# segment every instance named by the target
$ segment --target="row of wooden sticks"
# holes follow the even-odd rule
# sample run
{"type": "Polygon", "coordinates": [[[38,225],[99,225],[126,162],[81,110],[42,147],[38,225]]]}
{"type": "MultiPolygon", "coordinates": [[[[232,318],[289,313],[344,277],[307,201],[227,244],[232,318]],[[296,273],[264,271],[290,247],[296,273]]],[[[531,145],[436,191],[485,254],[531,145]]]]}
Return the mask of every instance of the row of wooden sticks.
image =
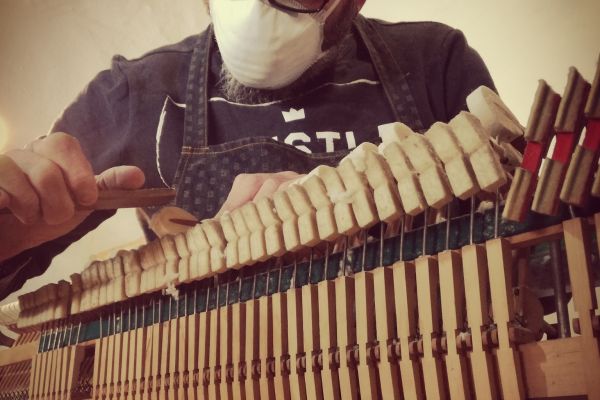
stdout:
{"type": "MultiPolygon", "coordinates": [[[[94,364],[90,396],[95,399],[172,399],[177,398],[228,399],[251,398],[274,399],[311,398],[319,399],[438,398],[525,398],[547,393],[586,394],[591,398],[600,393],[596,366],[600,367],[597,332],[594,322],[595,298],[590,272],[590,237],[586,220],[576,219],[565,222],[560,230],[525,234],[510,240],[496,239],[431,256],[300,286],[273,292],[263,288],[263,296],[256,298],[256,279],[249,299],[239,292],[233,296],[241,301],[230,302],[235,285],[196,288],[183,292],[179,299],[154,299],[151,307],[136,307],[109,313],[100,319],[98,340],[81,341],[81,323],[64,330],[53,329],[42,342],[53,343],[80,341],[79,345],[60,347],[40,353],[33,359],[29,398],[49,399],[70,398],[68,390],[78,380],[77,359],[88,346],[92,346],[94,364]],[[561,373],[583,379],[582,391],[573,393],[556,382],[542,382],[534,367],[541,344],[559,345],[560,340],[525,344],[532,341],[534,335],[518,316],[520,307],[514,300],[513,249],[564,235],[572,292],[579,317],[577,323],[579,336],[572,337],[582,361],[562,366],[561,373]]],[[[595,230],[600,232],[600,215],[595,215],[595,230]]]]}

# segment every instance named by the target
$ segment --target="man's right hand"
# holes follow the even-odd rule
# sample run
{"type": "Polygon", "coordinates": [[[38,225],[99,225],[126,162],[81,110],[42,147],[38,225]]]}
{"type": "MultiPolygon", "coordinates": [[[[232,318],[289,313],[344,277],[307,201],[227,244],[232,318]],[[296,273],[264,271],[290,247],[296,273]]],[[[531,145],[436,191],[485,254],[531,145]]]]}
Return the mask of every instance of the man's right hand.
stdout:
{"type": "Polygon", "coordinates": [[[10,258],[25,250],[64,235],[81,223],[91,213],[87,211],[76,211],[77,206],[88,206],[97,202],[98,190],[109,189],[138,189],[144,184],[144,174],[138,167],[122,166],[109,169],[98,176],[95,175],[76,138],[63,133],[55,133],[33,142],[23,150],[12,150],[0,156],[0,209],[8,208],[12,214],[0,215],[0,261],[10,258]]]}
{"type": "Polygon", "coordinates": [[[261,197],[271,197],[276,191],[285,189],[291,183],[302,176],[295,172],[291,171],[285,171],[274,173],[261,173],[239,174],[234,180],[229,194],[223,205],[215,217],[219,217],[225,212],[229,212],[261,197]]]}

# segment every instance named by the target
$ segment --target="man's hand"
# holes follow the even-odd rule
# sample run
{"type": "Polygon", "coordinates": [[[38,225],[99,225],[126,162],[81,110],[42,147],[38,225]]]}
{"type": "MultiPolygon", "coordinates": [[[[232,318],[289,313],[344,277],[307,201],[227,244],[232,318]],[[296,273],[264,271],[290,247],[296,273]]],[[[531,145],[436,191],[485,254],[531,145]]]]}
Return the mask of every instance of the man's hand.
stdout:
{"type": "Polygon", "coordinates": [[[8,208],[12,213],[0,216],[0,261],[16,255],[25,250],[66,234],[82,222],[91,213],[76,211],[76,205],[87,206],[96,202],[99,189],[137,189],[144,184],[144,174],[139,168],[128,166],[112,168],[95,177],[91,165],[84,155],[77,139],[67,134],[56,133],[30,143],[24,150],[12,150],[0,156],[0,209],[8,208]]]}
{"type": "Polygon", "coordinates": [[[233,183],[232,188],[227,198],[222,207],[216,216],[220,216],[224,212],[231,211],[249,202],[262,197],[268,196],[272,196],[273,193],[286,187],[293,181],[302,176],[293,171],[283,171],[285,172],[271,173],[241,174],[236,177],[233,183]]]}

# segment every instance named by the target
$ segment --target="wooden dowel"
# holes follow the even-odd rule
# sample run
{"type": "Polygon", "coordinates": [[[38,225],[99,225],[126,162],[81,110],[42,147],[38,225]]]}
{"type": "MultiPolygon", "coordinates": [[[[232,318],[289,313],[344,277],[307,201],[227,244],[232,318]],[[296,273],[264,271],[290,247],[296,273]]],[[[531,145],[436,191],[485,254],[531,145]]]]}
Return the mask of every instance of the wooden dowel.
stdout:
{"type": "Polygon", "coordinates": [[[119,379],[118,386],[120,389],[118,399],[129,399],[130,393],[131,393],[130,380],[132,378],[131,369],[132,371],[131,365],[134,359],[130,358],[131,348],[134,344],[134,335],[135,329],[133,328],[132,319],[134,317],[132,314],[131,305],[128,305],[127,318],[127,327],[122,330],[127,330],[123,333],[122,352],[122,359],[121,372],[119,379]]]}
{"type": "Polygon", "coordinates": [[[161,320],[162,308],[162,300],[160,298],[157,305],[155,300],[153,307],[153,323],[151,327],[151,365],[149,374],[146,374],[146,394],[150,400],[158,400],[158,389],[159,384],[158,379],[160,374],[161,358],[161,351],[163,339],[163,332],[161,320]]]}
{"type": "Polygon", "coordinates": [[[63,348],[63,344],[67,339],[67,334],[68,330],[66,325],[63,325],[63,331],[59,345],[57,349],[57,360],[55,373],[56,379],[53,394],[53,398],[60,398],[62,394],[63,372],[63,368],[66,363],[66,353],[68,346],[66,344],[63,348]]]}
{"type": "Polygon", "coordinates": [[[114,361],[113,376],[112,383],[114,388],[113,391],[113,398],[121,400],[122,390],[122,385],[121,378],[122,370],[127,368],[123,365],[126,363],[126,357],[124,351],[124,342],[127,334],[124,331],[124,315],[122,309],[119,314],[118,324],[116,325],[114,352],[113,363],[114,361]]]}
{"type": "Polygon", "coordinates": [[[318,290],[316,285],[309,284],[301,287],[303,305],[302,314],[302,323],[306,368],[306,380],[307,394],[308,398],[319,400],[323,399],[323,384],[321,372],[322,370],[322,355],[320,343],[319,308],[319,303],[318,290]],[[321,364],[319,364],[318,354],[321,354],[321,364]]]}
{"type": "Polygon", "coordinates": [[[288,345],[288,331],[287,296],[286,292],[277,292],[272,295],[272,306],[273,320],[276,321],[273,325],[273,356],[275,363],[275,375],[274,379],[275,393],[277,399],[287,400],[291,400],[290,387],[289,348],[288,345]]]}
{"type": "Polygon", "coordinates": [[[341,400],[339,373],[340,367],[339,357],[340,351],[338,344],[338,332],[336,322],[336,300],[335,281],[325,280],[318,283],[319,313],[319,325],[321,333],[322,363],[323,362],[322,378],[323,384],[323,395],[326,400],[341,400]]]}
{"type": "Polygon", "coordinates": [[[189,320],[187,314],[189,297],[189,293],[185,292],[179,299],[177,313],[178,348],[177,365],[174,376],[171,380],[175,388],[174,396],[171,398],[180,399],[186,399],[187,393],[184,386],[184,374],[187,369],[188,363],[188,357],[194,356],[188,354],[193,350],[188,347],[189,343],[188,339],[189,329],[189,320]],[[182,313],[181,304],[183,304],[183,311],[182,313]]]}
{"type": "Polygon", "coordinates": [[[423,381],[421,367],[417,356],[413,350],[418,327],[416,316],[417,310],[416,273],[414,263],[408,262],[397,262],[393,266],[394,287],[398,294],[395,298],[396,300],[397,329],[400,347],[400,370],[405,399],[416,399],[420,400],[425,399],[425,391],[422,383],[423,381]]]}
{"type": "Polygon", "coordinates": [[[240,302],[232,305],[232,331],[241,333],[236,336],[232,342],[232,353],[233,375],[234,380],[233,387],[233,400],[241,400],[246,399],[245,385],[247,368],[246,365],[245,351],[246,335],[240,332],[245,332],[246,326],[246,303],[240,302]]]}
{"type": "Polygon", "coordinates": [[[99,388],[99,395],[102,400],[106,398],[107,391],[108,375],[109,367],[112,363],[109,357],[112,357],[112,347],[109,346],[113,336],[111,333],[111,325],[114,315],[109,314],[107,318],[107,328],[104,336],[101,340],[102,340],[102,350],[100,354],[100,374],[98,379],[100,387],[99,388]]]}
{"type": "Polygon", "coordinates": [[[215,400],[220,399],[220,393],[219,389],[220,383],[220,352],[219,345],[220,347],[219,333],[220,315],[219,308],[215,308],[215,309],[208,311],[210,319],[209,340],[209,346],[207,350],[209,353],[208,372],[209,370],[208,395],[208,400],[215,400]]]}
{"type": "Polygon", "coordinates": [[[114,371],[116,367],[114,360],[115,354],[115,343],[117,335],[115,331],[116,325],[116,320],[117,316],[113,310],[113,314],[112,314],[110,323],[106,359],[106,376],[104,382],[103,397],[112,400],[114,392],[114,371]]]}
{"type": "Polygon", "coordinates": [[[191,299],[193,302],[192,313],[187,316],[187,324],[188,328],[187,341],[187,375],[188,385],[186,393],[186,400],[196,400],[199,398],[198,393],[198,387],[200,378],[199,361],[199,351],[200,339],[198,335],[199,331],[199,315],[197,311],[198,290],[194,289],[194,295],[191,299]]]}
{"type": "Polygon", "coordinates": [[[292,288],[287,292],[288,338],[291,370],[290,375],[291,395],[293,399],[307,399],[305,375],[306,369],[306,361],[303,357],[304,349],[304,345],[302,323],[302,295],[301,288],[292,288]]]}
{"type": "Polygon", "coordinates": [[[57,393],[57,398],[61,398],[61,399],[66,397],[67,387],[68,372],[73,366],[69,364],[70,360],[70,354],[72,349],[71,342],[74,328],[72,324],[68,330],[68,334],[65,332],[65,346],[62,350],[61,362],[60,365],[59,374],[60,376],[59,389],[57,393]]]}
{"type": "MultiPolygon", "coordinates": [[[[231,363],[232,357],[232,345],[234,332],[232,330],[232,311],[231,306],[227,305],[227,300],[226,304],[219,309],[220,317],[219,316],[220,326],[220,349],[221,377],[220,396],[221,400],[232,400],[233,396],[232,373],[231,363]]],[[[236,337],[241,332],[235,332],[236,337]]]]}
{"type": "Polygon", "coordinates": [[[493,239],[486,243],[492,307],[494,314],[494,321],[497,327],[498,341],[498,347],[496,354],[500,379],[500,385],[503,397],[513,399],[524,399],[526,395],[522,376],[520,356],[516,345],[509,339],[509,330],[515,317],[512,289],[512,257],[509,243],[502,239],[493,239]]]}
{"type": "Polygon", "coordinates": [[[171,296],[169,299],[169,320],[165,322],[166,328],[169,332],[169,336],[167,344],[168,351],[167,358],[168,356],[167,366],[163,375],[163,379],[162,379],[164,398],[170,400],[174,399],[175,393],[175,372],[177,368],[177,362],[179,342],[179,335],[177,330],[178,326],[178,318],[177,314],[173,315],[178,308],[178,300],[176,300],[171,296]]]}
{"type": "Polygon", "coordinates": [[[341,395],[343,399],[358,400],[360,395],[359,381],[357,369],[358,358],[355,351],[357,342],[356,329],[355,298],[355,287],[353,278],[345,276],[338,278],[335,282],[337,319],[340,366],[340,385],[341,395]]]}
{"type": "Polygon", "coordinates": [[[357,325],[356,327],[359,356],[358,371],[361,398],[379,398],[378,392],[379,388],[379,378],[377,369],[370,356],[372,346],[376,339],[375,308],[373,277],[370,272],[361,272],[354,276],[355,285],[356,305],[356,315],[357,325]]]}
{"type": "Polygon", "coordinates": [[[273,325],[272,298],[269,296],[263,296],[258,299],[259,309],[259,351],[258,355],[260,362],[260,367],[261,371],[260,378],[260,387],[261,399],[275,399],[275,390],[272,369],[271,364],[273,357],[273,325]]]}
{"type": "Polygon", "coordinates": [[[462,255],[466,306],[468,323],[471,329],[472,347],[470,357],[473,374],[473,381],[476,398],[499,399],[496,384],[496,377],[494,373],[494,361],[489,347],[485,345],[483,336],[486,332],[489,315],[488,304],[489,306],[488,290],[489,284],[487,262],[485,250],[481,245],[467,245],[462,250],[462,255]]]}
{"type": "Polygon", "coordinates": [[[100,376],[100,366],[104,364],[101,362],[102,358],[102,350],[105,340],[103,335],[107,334],[103,328],[103,320],[102,315],[100,315],[99,324],[99,332],[100,338],[95,342],[94,361],[93,366],[92,389],[92,398],[96,400],[100,398],[100,389],[101,385],[100,376]]]}
{"type": "MultiPolygon", "coordinates": [[[[598,305],[593,284],[590,257],[590,237],[587,228],[582,220],[578,218],[563,222],[565,243],[572,292],[575,309],[578,314],[581,334],[581,345],[582,355],[585,367],[583,373],[585,377],[588,398],[600,398],[600,381],[597,376],[600,370],[600,345],[598,341],[598,335],[593,326],[592,318],[596,313],[598,305]]],[[[596,214],[594,218],[596,225],[596,233],[600,233],[600,215],[596,214]]]]}
{"type": "Polygon", "coordinates": [[[440,326],[441,316],[439,292],[439,275],[437,259],[429,256],[421,256],[415,262],[417,285],[419,323],[422,345],[422,366],[426,395],[428,399],[449,399],[445,370],[442,363],[441,352],[441,337],[442,327],[440,326]]]}
{"type": "Polygon", "coordinates": [[[146,312],[144,304],[140,309],[136,304],[136,315],[135,319],[136,323],[135,336],[135,345],[132,345],[130,350],[135,351],[133,358],[130,354],[130,358],[132,361],[132,376],[130,379],[130,391],[132,394],[131,399],[140,400],[145,389],[144,369],[146,364],[149,364],[149,349],[147,345],[148,341],[147,334],[148,330],[145,325],[146,312]]]}
{"type": "MultiPolygon", "coordinates": [[[[39,353],[35,353],[32,359],[31,371],[28,390],[29,398],[32,399],[36,398],[37,394],[37,387],[39,366],[39,353]]],[[[38,346],[40,346],[39,342],[42,340],[42,336],[38,341],[38,346]]]]}
{"type": "Polygon", "coordinates": [[[51,382],[47,396],[52,399],[54,398],[58,389],[58,384],[60,376],[60,358],[61,356],[60,343],[64,334],[63,329],[59,327],[59,331],[57,334],[57,338],[52,352],[51,373],[51,382]]]}
{"type": "Polygon", "coordinates": [[[563,266],[563,258],[561,252],[561,245],[560,241],[552,241],[550,244],[550,251],[552,274],[552,279],[554,291],[555,306],[556,308],[559,337],[564,338],[571,336],[570,329],[569,316],[567,304],[568,302],[564,277],[563,266]]]}
{"type": "Polygon", "coordinates": [[[85,353],[85,349],[77,345],[79,341],[81,332],[81,321],[77,328],[77,332],[74,343],[71,350],[69,364],[66,390],[67,390],[65,400],[71,400],[76,383],[81,367],[85,353]]]}
{"type": "MultiPolygon", "coordinates": [[[[245,332],[245,359],[246,371],[244,385],[246,399],[253,399],[260,398],[259,370],[260,361],[258,357],[259,351],[259,339],[260,335],[259,326],[259,307],[258,300],[253,298],[245,302],[245,314],[246,329],[242,332],[245,332]]],[[[254,295],[254,288],[252,292],[254,295]]]]}
{"type": "Polygon", "coordinates": [[[44,381],[45,379],[44,389],[41,396],[45,399],[49,399],[50,397],[54,379],[54,370],[55,366],[53,364],[55,352],[54,349],[56,345],[57,339],[60,332],[58,326],[57,326],[52,338],[49,349],[47,353],[47,366],[44,381]]]}
{"type": "Polygon", "coordinates": [[[377,360],[380,378],[381,393],[394,399],[403,399],[404,397],[402,390],[400,373],[399,358],[400,354],[396,350],[398,342],[398,338],[396,329],[395,295],[392,269],[388,267],[385,267],[376,269],[372,272],[375,290],[376,344],[378,351],[378,355],[377,360]]]}
{"type": "Polygon", "coordinates": [[[41,393],[41,398],[46,399],[49,393],[50,382],[51,378],[52,368],[51,362],[52,362],[52,349],[55,343],[58,332],[58,328],[55,328],[50,338],[50,342],[46,352],[44,352],[43,357],[43,364],[42,377],[43,381],[41,393]]]}
{"type": "Polygon", "coordinates": [[[442,301],[441,307],[444,329],[446,333],[447,353],[445,360],[451,399],[462,399],[469,400],[473,398],[470,382],[470,373],[463,343],[457,340],[463,333],[463,328],[466,320],[465,309],[465,297],[462,262],[459,251],[448,250],[438,254],[440,293],[442,301]],[[458,350],[460,344],[462,351],[458,350]]]}
{"type": "Polygon", "coordinates": [[[209,379],[208,362],[209,337],[210,327],[210,315],[211,311],[204,311],[199,314],[198,331],[198,365],[199,375],[198,394],[198,398],[207,399],[208,397],[208,377],[209,379]]]}

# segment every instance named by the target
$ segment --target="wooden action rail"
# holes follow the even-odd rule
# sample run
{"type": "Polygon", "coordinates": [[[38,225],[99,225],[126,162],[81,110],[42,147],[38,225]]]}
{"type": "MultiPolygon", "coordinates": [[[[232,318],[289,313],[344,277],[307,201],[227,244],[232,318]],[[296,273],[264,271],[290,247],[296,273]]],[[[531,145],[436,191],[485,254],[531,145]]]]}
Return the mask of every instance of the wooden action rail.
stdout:
{"type": "Polygon", "coordinates": [[[310,398],[326,399],[361,398],[550,398],[564,396],[586,396],[591,399],[600,397],[600,355],[597,308],[591,269],[592,229],[600,233],[600,213],[589,219],[572,219],[545,229],[475,244],[374,269],[361,266],[360,271],[329,279],[314,264],[308,266],[308,277],[301,277],[298,263],[287,282],[283,268],[273,268],[261,273],[264,278],[248,277],[218,285],[182,290],[178,299],[153,299],[150,304],[124,304],[99,318],[99,339],[85,340],[86,323],[62,323],[47,327],[41,338],[34,332],[24,333],[11,349],[0,353],[0,391],[9,398],[62,399],[72,398],[86,349],[93,349],[94,375],[89,396],[102,399],[173,398],[247,399],[310,398]],[[563,238],[576,316],[576,334],[568,338],[534,341],[519,317],[514,298],[514,250],[557,239],[563,238]]]}

